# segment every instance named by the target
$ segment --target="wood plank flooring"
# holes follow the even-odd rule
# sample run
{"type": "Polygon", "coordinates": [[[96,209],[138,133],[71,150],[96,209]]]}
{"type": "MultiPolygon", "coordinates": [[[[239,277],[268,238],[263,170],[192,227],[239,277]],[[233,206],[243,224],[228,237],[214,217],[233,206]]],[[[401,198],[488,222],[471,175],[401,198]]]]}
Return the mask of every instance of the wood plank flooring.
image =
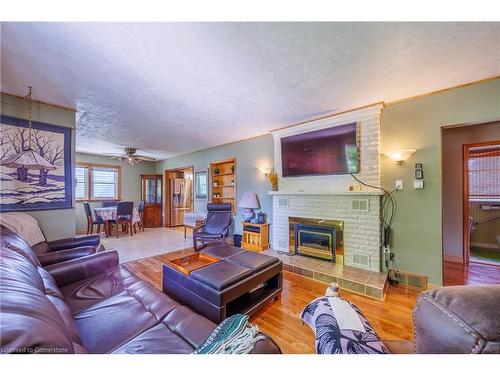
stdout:
{"type": "Polygon", "coordinates": [[[445,286],[460,285],[491,284],[500,284],[500,266],[491,265],[480,263],[471,262],[468,268],[463,267],[462,263],[445,261],[444,266],[443,283],[445,286]]]}
{"type": "MultiPolygon", "coordinates": [[[[314,344],[314,335],[308,326],[302,324],[299,315],[303,308],[311,301],[319,296],[323,296],[327,285],[289,272],[284,272],[283,290],[281,299],[271,304],[252,317],[251,321],[259,326],[262,331],[273,337],[281,348],[284,353],[296,353],[300,354],[315,353],[314,344]]],[[[419,292],[399,286],[390,288],[385,302],[378,301],[344,291],[340,295],[357,305],[372,324],[382,339],[389,339],[393,340],[402,339],[406,340],[413,338],[412,310],[419,292]]],[[[190,254],[193,250],[181,250],[181,251],[129,262],[124,265],[141,278],[160,290],[162,289],[162,265],[166,260],[176,258],[180,255],[190,254]]]]}

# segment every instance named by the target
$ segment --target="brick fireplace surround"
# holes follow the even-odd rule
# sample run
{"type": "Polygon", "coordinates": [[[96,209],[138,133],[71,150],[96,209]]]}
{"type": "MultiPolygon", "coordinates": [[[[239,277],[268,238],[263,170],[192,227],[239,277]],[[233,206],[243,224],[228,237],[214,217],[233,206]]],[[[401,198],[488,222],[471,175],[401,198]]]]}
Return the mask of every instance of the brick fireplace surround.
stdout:
{"type": "MultiPolygon", "coordinates": [[[[362,187],[360,191],[349,191],[349,187],[357,182],[349,175],[295,177],[279,178],[279,191],[268,192],[273,198],[272,233],[272,250],[281,257],[288,269],[325,282],[342,280],[346,289],[383,300],[387,274],[381,271],[381,225],[380,214],[382,193],[376,190],[362,187]],[[290,218],[301,218],[330,220],[343,222],[343,257],[337,257],[337,262],[333,265],[328,261],[299,256],[288,256],[290,249],[290,218]],[[321,273],[327,267],[331,273],[321,273]],[[370,290],[373,285],[377,290],[370,290]]],[[[293,135],[354,122],[357,123],[360,158],[360,172],[355,176],[368,184],[380,186],[380,122],[381,104],[364,108],[273,132],[275,144],[274,167],[276,171],[281,172],[281,137],[293,135]]]]}

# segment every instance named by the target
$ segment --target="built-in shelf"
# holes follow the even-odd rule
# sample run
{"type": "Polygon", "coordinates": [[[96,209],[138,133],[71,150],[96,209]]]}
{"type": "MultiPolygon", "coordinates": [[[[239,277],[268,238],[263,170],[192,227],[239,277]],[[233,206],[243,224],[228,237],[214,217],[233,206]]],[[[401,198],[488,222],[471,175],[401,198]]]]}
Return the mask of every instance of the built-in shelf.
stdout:
{"type": "Polygon", "coordinates": [[[236,211],[236,158],[212,162],[210,164],[210,196],[212,202],[223,203],[231,203],[233,215],[236,211]],[[218,194],[224,193],[224,196],[214,197],[214,191],[218,194]],[[217,186],[212,185],[217,181],[217,186]],[[214,172],[218,169],[218,173],[214,172]]]}

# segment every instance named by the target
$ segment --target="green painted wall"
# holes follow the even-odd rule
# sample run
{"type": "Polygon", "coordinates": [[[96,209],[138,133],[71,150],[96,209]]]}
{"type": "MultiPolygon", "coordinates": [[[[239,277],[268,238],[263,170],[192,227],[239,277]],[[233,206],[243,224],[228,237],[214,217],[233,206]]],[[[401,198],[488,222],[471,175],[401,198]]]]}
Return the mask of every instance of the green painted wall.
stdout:
{"type": "Polygon", "coordinates": [[[381,158],[382,185],[389,190],[394,189],[396,179],[403,179],[405,190],[396,192],[398,207],[397,217],[393,227],[393,249],[396,255],[396,265],[401,269],[429,276],[429,283],[442,284],[441,175],[441,127],[449,125],[473,122],[481,122],[500,118],[500,80],[496,79],[393,104],[387,105],[382,112],[381,123],[381,148],[382,152],[403,148],[414,148],[418,151],[402,165],[397,165],[385,156],[381,158]],[[414,163],[423,163],[425,183],[425,190],[413,190],[414,163]]]}
{"type": "MultiPolygon", "coordinates": [[[[61,238],[74,236],[75,232],[75,208],[68,209],[49,210],[29,211],[24,211],[37,219],[42,230],[49,241],[61,238]]],[[[45,104],[34,101],[32,107],[32,120],[67,127],[74,130],[76,122],[75,111],[45,104]]],[[[21,98],[2,93],[0,114],[28,120],[28,103],[21,98]]],[[[75,132],[72,130],[72,160],[75,161],[75,132]]]]}
{"type": "MultiPolygon", "coordinates": [[[[238,203],[244,192],[251,190],[256,192],[260,200],[261,210],[268,215],[268,220],[271,220],[272,208],[272,200],[268,193],[271,189],[266,177],[260,172],[259,168],[269,168],[273,166],[274,151],[273,138],[270,134],[259,137],[229,144],[192,153],[157,162],[156,171],[159,174],[163,174],[165,169],[170,169],[178,167],[183,167],[194,166],[195,172],[202,171],[206,171],[209,167],[211,161],[216,161],[235,157],[237,161],[237,200],[238,203]]],[[[235,219],[236,223],[234,230],[235,233],[241,233],[241,222],[243,210],[238,208],[237,214],[235,219]]],[[[195,211],[206,211],[207,200],[195,199],[195,211]]]]}
{"type": "MultiPolygon", "coordinates": [[[[155,174],[155,162],[145,162],[132,166],[118,160],[103,156],[80,153],[76,153],[76,162],[82,162],[112,165],[117,165],[121,167],[121,199],[125,201],[133,201],[137,203],[141,200],[141,183],[140,174],[155,174]]],[[[86,232],[87,224],[84,208],[82,202],[76,202],[76,225],[78,233],[86,232]]],[[[103,204],[100,202],[90,202],[91,207],[99,207],[103,204]]]]}

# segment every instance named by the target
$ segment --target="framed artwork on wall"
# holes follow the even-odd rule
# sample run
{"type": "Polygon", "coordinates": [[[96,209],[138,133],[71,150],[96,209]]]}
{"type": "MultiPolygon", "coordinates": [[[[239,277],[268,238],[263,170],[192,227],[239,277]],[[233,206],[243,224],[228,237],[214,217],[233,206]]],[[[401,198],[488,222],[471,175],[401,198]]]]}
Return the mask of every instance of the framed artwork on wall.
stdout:
{"type": "Polygon", "coordinates": [[[73,192],[71,149],[71,129],[55,125],[32,121],[31,129],[27,120],[1,115],[0,123],[0,211],[5,212],[12,211],[43,210],[72,208],[73,192]]]}
{"type": "Polygon", "coordinates": [[[195,172],[195,198],[198,199],[207,199],[208,197],[208,175],[206,171],[195,172]]]}

